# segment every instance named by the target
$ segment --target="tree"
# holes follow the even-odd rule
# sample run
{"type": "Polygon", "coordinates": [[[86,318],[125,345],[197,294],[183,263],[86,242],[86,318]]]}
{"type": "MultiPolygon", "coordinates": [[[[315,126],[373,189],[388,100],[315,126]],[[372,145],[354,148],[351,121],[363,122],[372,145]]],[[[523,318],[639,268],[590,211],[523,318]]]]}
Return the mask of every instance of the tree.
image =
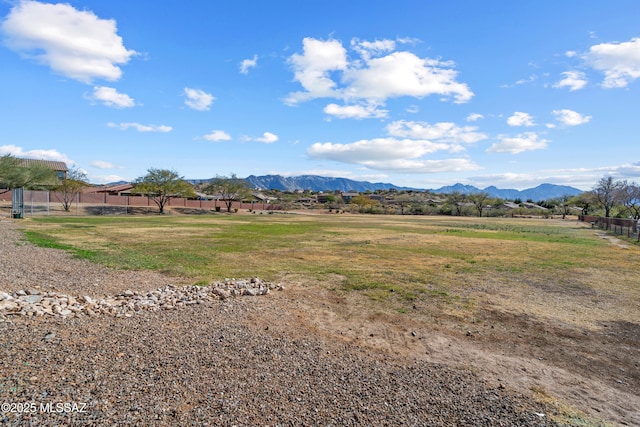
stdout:
{"type": "Polygon", "coordinates": [[[570,213],[570,209],[572,197],[568,194],[564,194],[558,198],[553,200],[547,203],[553,203],[556,210],[560,212],[563,220],[564,220],[569,213],[570,213]]]}
{"type": "Polygon", "coordinates": [[[463,205],[467,199],[466,195],[457,191],[447,195],[447,200],[451,205],[455,207],[456,215],[461,217],[463,205]]]}
{"type": "Polygon", "coordinates": [[[412,195],[405,193],[398,196],[394,199],[395,204],[399,205],[401,209],[401,215],[405,215],[405,208],[406,208],[412,204],[415,200],[415,199],[412,195]]]}
{"type": "Polygon", "coordinates": [[[23,160],[10,155],[5,155],[0,158],[0,188],[5,188],[0,194],[5,193],[13,189],[19,188],[36,189],[49,188],[57,183],[57,176],[56,171],[42,163],[32,162],[28,165],[24,165],[23,160]]]}
{"type": "Polygon", "coordinates": [[[238,201],[251,197],[252,193],[250,185],[248,184],[246,180],[238,178],[234,173],[230,177],[218,176],[216,178],[212,178],[209,182],[203,189],[204,192],[208,194],[215,194],[219,195],[226,206],[228,212],[231,212],[233,202],[238,201]]]}
{"type": "Polygon", "coordinates": [[[635,220],[640,219],[640,186],[634,182],[629,183],[625,180],[620,183],[619,196],[619,200],[621,204],[625,207],[631,217],[632,216],[635,220]]]}
{"type": "Polygon", "coordinates": [[[82,189],[83,188],[88,186],[86,174],[81,169],[73,168],[68,170],[66,176],[59,185],[55,188],[56,192],[56,196],[60,201],[65,211],[69,211],[74,200],[82,189]]]}
{"type": "Polygon", "coordinates": [[[372,208],[375,203],[377,202],[368,197],[363,195],[359,195],[354,197],[353,197],[350,202],[350,203],[355,205],[358,206],[359,213],[363,213],[366,207],[372,208]]]}
{"type": "Polygon", "coordinates": [[[164,208],[170,199],[178,197],[195,197],[196,195],[192,185],[185,181],[176,171],[163,169],[150,168],[145,176],[139,177],[135,182],[135,186],[131,189],[132,193],[136,193],[145,195],[154,201],[158,207],[160,214],[164,213],[164,208]]]}
{"type": "Polygon", "coordinates": [[[593,207],[596,203],[595,196],[593,191],[587,191],[589,192],[584,192],[571,198],[570,203],[582,209],[581,215],[588,215],[591,210],[592,212],[593,207]]]}
{"type": "Polygon", "coordinates": [[[612,177],[608,176],[600,179],[593,190],[597,203],[605,209],[605,217],[610,217],[611,210],[618,202],[620,195],[620,182],[614,181],[612,177]]]}
{"type": "Polygon", "coordinates": [[[480,217],[482,217],[482,213],[486,205],[490,195],[486,192],[479,192],[473,194],[469,196],[469,199],[474,206],[480,217]]]}

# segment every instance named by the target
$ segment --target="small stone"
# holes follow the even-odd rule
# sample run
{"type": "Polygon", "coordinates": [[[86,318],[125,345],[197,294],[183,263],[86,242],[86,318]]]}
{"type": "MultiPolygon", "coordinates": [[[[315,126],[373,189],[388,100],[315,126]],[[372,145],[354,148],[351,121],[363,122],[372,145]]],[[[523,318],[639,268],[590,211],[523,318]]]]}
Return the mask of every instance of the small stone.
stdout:
{"type": "Polygon", "coordinates": [[[8,312],[12,312],[19,311],[21,310],[20,304],[12,300],[2,300],[4,301],[0,301],[0,311],[8,312]]]}
{"type": "Polygon", "coordinates": [[[31,294],[28,296],[20,298],[22,299],[20,300],[24,301],[29,304],[36,304],[40,302],[41,302],[42,299],[40,295],[36,294],[31,294]]]}
{"type": "Polygon", "coordinates": [[[260,290],[251,288],[246,288],[248,289],[244,289],[242,295],[255,296],[259,295],[260,290]]]}
{"type": "Polygon", "coordinates": [[[223,300],[228,298],[232,295],[229,292],[221,288],[215,288],[213,291],[214,294],[218,296],[223,300]]]}

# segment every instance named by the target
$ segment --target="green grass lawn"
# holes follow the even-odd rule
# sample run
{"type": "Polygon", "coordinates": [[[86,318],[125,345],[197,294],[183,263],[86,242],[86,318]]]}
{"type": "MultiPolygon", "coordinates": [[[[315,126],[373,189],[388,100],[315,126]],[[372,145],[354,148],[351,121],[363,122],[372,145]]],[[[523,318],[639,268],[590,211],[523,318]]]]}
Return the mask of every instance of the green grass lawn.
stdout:
{"type": "Polygon", "coordinates": [[[507,273],[524,273],[536,276],[566,275],[567,268],[577,269],[589,266],[594,252],[603,251],[605,243],[574,222],[541,220],[437,217],[342,215],[249,215],[173,216],[37,218],[24,222],[27,239],[41,246],[56,247],[73,252],[76,256],[112,267],[127,269],[151,269],[189,278],[201,284],[227,277],[244,277],[257,276],[269,280],[278,280],[286,274],[330,284],[334,289],[363,291],[376,300],[392,297],[411,301],[421,295],[453,299],[464,286],[507,273]]]}
{"type": "MultiPolygon", "coordinates": [[[[640,318],[640,247],[632,245],[625,249],[597,236],[595,231],[574,220],[364,215],[232,214],[113,217],[52,217],[28,219],[20,222],[28,240],[38,245],[66,250],[78,257],[119,269],[151,269],[182,277],[196,284],[206,284],[229,277],[242,278],[258,276],[266,280],[329,290],[321,292],[302,293],[306,304],[324,314],[327,304],[346,321],[353,321],[355,329],[376,319],[386,319],[402,329],[406,325],[440,328],[460,334],[473,329],[482,329],[485,339],[495,339],[506,348],[513,339],[512,349],[518,347],[521,328],[528,328],[524,333],[545,340],[554,335],[554,330],[569,331],[577,336],[589,336],[585,331],[601,329],[603,323],[636,324],[640,318]],[[313,301],[315,294],[329,295],[324,300],[320,296],[316,308],[313,301]]],[[[549,352],[556,351],[552,339],[549,352]]],[[[346,328],[337,322],[340,333],[346,328]]]]}

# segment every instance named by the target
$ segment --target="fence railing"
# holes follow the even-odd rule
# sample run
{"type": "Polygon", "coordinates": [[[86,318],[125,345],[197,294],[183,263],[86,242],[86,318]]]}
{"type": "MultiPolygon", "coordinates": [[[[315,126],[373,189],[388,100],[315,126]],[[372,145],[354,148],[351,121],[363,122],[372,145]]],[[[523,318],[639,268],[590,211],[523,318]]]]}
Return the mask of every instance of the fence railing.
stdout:
{"type": "Polygon", "coordinates": [[[637,238],[640,242],[639,220],[622,218],[615,218],[584,215],[580,215],[578,220],[591,223],[592,227],[607,230],[619,235],[625,235],[630,238],[637,238]]]}
{"type": "MultiPolygon", "coordinates": [[[[153,200],[145,196],[110,195],[105,193],[78,193],[70,204],[68,212],[63,209],[63,196],[60,192],[48,191],[24,190],[23,197],[23,211],[25,216],[50,215],[97,215],[120,214],[130,214],[138,211],[142,208],[158,209],[153,200]]],[[[184,208],[198,210],[219,210],[224,212],[227,208],[226,203],[220,200],[215,200],[176,198],[171,198],[164,207],[173,208],[184,208]]],[[[267,210],[272,208],[267,202],[232,202],[232,210],[238,209],[267,210]]],[[[0,212],[6,210],[10,214],[12,203],[12,191],[0,194],[0,212]]]]}

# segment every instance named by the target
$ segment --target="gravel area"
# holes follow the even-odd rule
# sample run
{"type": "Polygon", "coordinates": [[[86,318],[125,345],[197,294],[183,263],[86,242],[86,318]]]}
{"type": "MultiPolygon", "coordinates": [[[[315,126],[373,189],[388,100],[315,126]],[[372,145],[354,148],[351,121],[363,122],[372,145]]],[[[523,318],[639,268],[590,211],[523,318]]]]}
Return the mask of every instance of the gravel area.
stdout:
{"type": "MultiPolygon", "coordinates": [[[[103,315],[66,318],[15,316],[0,324],[0,426],[108,425],[199,426],[400,425],[415,426],[556,426],[550,419],[552,409],[501,387],[491,386],[469,371],[397,357],[314,335],[295,322],[285,291],[258,297],[242,297],[207,301],[170,310],[141,311],[128,318],[103,315]]],[[[10,293],[29,288],[96,297],[115,295],[127,290],[144,291],[164,286],[177,281],[151,272],[114,271],[74,259],[61,251],[37,248],[20,241],[14,222],[2,220],[0,224],[0,292],[10,293]]]]}

